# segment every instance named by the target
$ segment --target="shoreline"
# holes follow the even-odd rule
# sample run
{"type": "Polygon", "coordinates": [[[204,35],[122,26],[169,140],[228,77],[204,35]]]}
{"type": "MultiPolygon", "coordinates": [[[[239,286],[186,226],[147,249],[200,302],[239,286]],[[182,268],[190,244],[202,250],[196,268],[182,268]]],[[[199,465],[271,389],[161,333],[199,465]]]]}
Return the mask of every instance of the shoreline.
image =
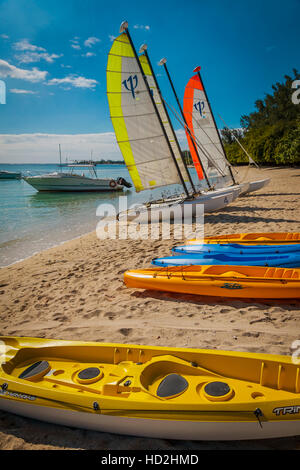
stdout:
{"type": "MultiPolygon", "coordinates": [[[[278,301],[236,300],[131,289],[126,288],[123,281],[123,273],[128,269],[149,267],[152,257],[170,255],[171,248],[183,241],[171,239],[141,240],[99,240],[93,231],[49,248],[0,270],[0,334],[114,343],[243,351],[290,355],[293,351],[293,342],[300,339],[300,301],[278,301]]],[[[122,449],[135,450],[144,448],[177,449],[279,449],[300,449],[300,437],[262,441],[236,442],[206,442],[174,441],[140,438],[93,432],[48,424],[0,412],[0,449],[122,449]]],[[[299,169],[271,169],[262,173],[250,169],[248,175],[252,179],[271,177],[271,183],[260,191],[239,198],[220,212],[207,214],[205,218],[205,235],[214,235],[225,233],[268,231],[300,231],[299,169]]]]}

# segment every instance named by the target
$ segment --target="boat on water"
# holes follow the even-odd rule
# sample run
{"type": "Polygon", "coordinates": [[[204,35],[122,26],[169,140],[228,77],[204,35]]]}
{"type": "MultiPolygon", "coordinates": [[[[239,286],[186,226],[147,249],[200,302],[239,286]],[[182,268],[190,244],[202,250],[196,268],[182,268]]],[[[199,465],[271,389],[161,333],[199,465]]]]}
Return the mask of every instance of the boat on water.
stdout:
{"type": "Polygon", "coordinates": [[[183,194],[178,194],[166,199],[153,201],[135,207],[118,215],[119,221],[123,218],[132,219],[138,217],[139,222],[149,222],[149,211],[163,214],[161,218],[172,216],[172,210],[178,207],[204,205],[204,211],[220,210],[234,200],[235,196],[242,188],[237,185],[229,185],[225,188],[221,188],[224,194],[211,188],[210,192],[197,190],[188,171],[173,127],[147,52],[145,44],[140,50],[141,56],[137,53],[128,30],[128,22],[123,22],[120,29],[120,35],[115,38],[108,56],[107,69],[107,93],[111,119],[119,146],[136,191],[137,192],[180,183],[183,189],[183,194]]]}
{"type": "Polygon", "coordinates": [[[201,243],[212,244],[220,243],[225,244],[232,243],[236,243],[244,245],[275,245],[282,244],[286,245],[295,244],[300,244],[300,232],[255,232],[251,233],[224,234],[206,237],[202,240],[196,239],[190,239],[186,241],[186,244],[197,244],[201,243]]]}
{"type": "Polygon", "coordinates": [[[49,339],[1,336],[0,377],[0,410],[51,423],[105,432],[159,438],[193,440],[229,440],[260,439],[300,435],[300,383],[299,366],[288,356],[204,349],[174,348],[125,344],[103,344],[95,342],[67,341],[49,339]]]}
{"type": "Polygon", "coordinates": [[[124,273],[124,281],[127,287],[172,292],[186,294],[232,298],[263,299],[293,299],[300,298],[300,269],[281,268],[277,267],[212,265],[204,266],[195,265],[193,266],[161,267],[154,267],[146,269],[129,270],[124,273]]]}
{"type": "Polygon", "coordinates": [[[22,177],[22,173],[20,172],[15,172],[0,170],[0,180],[4,180],[21,179],[22,177]]]}
{"type": "Polygon", "coordinates": [[[99,178],[96,171],[96,164],[91,163],[87,164],[81,164],[76,163],[70,164],[60,165],[60,168],[64,166],[72,170],[68,172],[56,172],[39,175],[22,177],[25,181],[39,191],[72,191],[76,192],[89,191],[121,191],[125,187],[131,187],[131,184],[121,177],[117,179],[103,178],[99,178]],[[81,175],[72,171],[85,169],[89,171],[89,176],[85,175],[82,171],[81,175]]]}

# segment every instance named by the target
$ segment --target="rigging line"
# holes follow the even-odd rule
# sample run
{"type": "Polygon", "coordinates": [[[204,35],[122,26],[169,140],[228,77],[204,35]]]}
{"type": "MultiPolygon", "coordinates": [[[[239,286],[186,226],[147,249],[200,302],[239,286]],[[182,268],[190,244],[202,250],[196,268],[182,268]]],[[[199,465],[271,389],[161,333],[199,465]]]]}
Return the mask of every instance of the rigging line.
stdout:
{"type": "Polygon", "coordinates": [[[179,122],[187,131],[190,137],[197,146],[202,152],[206,159],[211,163],[214,168],[218,170],[221,175],[221,176],[225,177],[226,176],[223,172],[213,160],[208,151],[205,149],[196,136],[193,136],[189,128],[186,124],[183,123],[180,118],[176,112],[172,107],[172,106],[167,103],[166,103],[170,108],[173,113],[179,122]]]}
{"type": "MultiPolygon", "coordinates": [[[[167,122],[169,125],[169,129],[164,128],[171,144],[171,140],[168,131],[169,130],[171,131],[171,138],[173,136],[172,142],[174,142],[176,146],[180,156],[183,165],[187,175],[192,188],[193,193],[196,194],[196,189],[193,182],[192,178],[188,170],[175,132],[171,121],[166,107],[163,98],[160,88],[153,70],[151,62],[146,48],[143,53],[145,54],[140,57],[145,57],[148,65],[149,65],[150,71],[152,75],[154,86],[150,86],[149,82],[149,87],[153,89],[153,91],[157,90],[158,96],[160,100],[160,103],[156,103],[157,107],[161,105],[163,109],[166,116],[167,122]]],[[[150,81],[151,76],[146,76],[148,81],[150,81]]],[[[164,123],[163,118],[161,118],[163,123],[164,123]]]]}
{"type": "Polygon", "coordinates": [[[196,119],[195,120],[199,127],[206,135],[222,157],[225,160],[226,164],[228,167],[231,166],[231,165],[227,158],[226,157],[217,146],[217,144],[216,143],[212,141],[211,137],[209,135],[201,125],[199,121],[195,118],[192,119],[196,119]]]}
{"type": "Polygon", "coordinates": [[[247,156],[249,160],[249,164],[254,163],[254,164],[257,168],[261,168],[260,167],[249,154],[245,148],[242,145],[238,139],[234,134],[233,132],[228,126],[225,121],[219,113],[217,114],[224,123],[227,129],[229,130],[236,141],[245,153],[247,156]]]}
{"type": "Polygon", "coordinates": [[[128,27],[126,27],[125,32],[126,35],[139,68],[143,81],[148,92],[149,97],[158,119],[160,125],[167,143],[171,157],[179,178],[181,184],[187,197],[191,196],[190,195],[186,185],[175,155],[172,147],[170,143],[164,126],[153,96],[152,95],[147,78],[143,70],[140,60],[133,43],[131,36],[129,32],[128,27]]]}
{"type": "Polygon", "coordinates": [[[196,136],[193,136],[188,126],[185,124],[183,122],[178,115],[171,105],[169,105],[164,99],[165,104],[170,108],[175,117],[184,129],[186,129],[190,137],[197,146],[202,152],[203,154],[207,159],[212,164],[214,168],[218,170],[221,175],[221,176],[225,177],[226,176],[223,172],[218,166],[212,159],[209,153],[206,149],[204,149],[202,145],[199,141],[196,136]],[[207,153],[208,155],[205,154],[207,153]]]}
{"type": "Polygon", "coordinates": [[[204,132],[209,139],[210,141],[214,146],[220,154],[225,160],[228,167],[230,166],[230,167],[232,166],[226,157],[220,150],[217,146],[215,142],[213,142],[211,138],[207,132],[204,129],[201,125],[199,121],[195,118],[193,117],[201,130],[204,132]]]}

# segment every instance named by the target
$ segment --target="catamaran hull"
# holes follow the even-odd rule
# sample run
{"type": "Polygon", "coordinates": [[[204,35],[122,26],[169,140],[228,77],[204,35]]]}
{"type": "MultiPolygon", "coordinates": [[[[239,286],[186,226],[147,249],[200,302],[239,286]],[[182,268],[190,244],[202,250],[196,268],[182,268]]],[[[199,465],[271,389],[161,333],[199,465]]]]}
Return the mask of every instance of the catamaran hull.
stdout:
{"type": "Polygon", "coordinates": [[[239,188],[234,187],[234,190],[230,187],[225,189],[212,191],[191,200],[183,200],[179,198],[159,203],[154,203],[150,205],[139,205],[134,208],[119,214],[117,219],[121,220],[136,221],[137,223],[166,222],[179,220],[183,220],[184,212],[185,208],[188,208],[187,216],[190,215],[193,217],[200,216],[202,212],[202,205],[204,213],[216,212],[222,209],[235,200],[239,194],[239,188]]]}
{"type": "Polygon", "coordinates": [[[291,421],[263,422],[261,427],[257,420],[249,422],[236,421],[228,422],[211,422],[203,421],[152,419],[112,416],[60,409],[19,402],[8,399],[0,399],[0,406],[1,410],[46,422],[78,428],[96,431],[154,438],[189,440],[241,440],[274,438],[294,436],[300,434],[300,420],[291,421]]]}
{"type": "Polygon", "coordinates": [[[107,179],[95,179],[84,177],[77,175],[69,175],[65,174],[64,177],[46,176],[41,176],[25,177],[24,180],[38,191],[56,191],[63,192],[67,191],[71,192],[96,191],[114,191],[123,189],[123,185],[118,185],[115,181],[107,179]]]}
{"type": "Polygon", "coordinates": [[[269,184],[271,180],[270,178],[269,178],[261,180],[255,181],[254,181],[247,183],[249,186],[247,189],[242,191],[240,195],[242,195],[257,191],[261,189],[269,184]]]}

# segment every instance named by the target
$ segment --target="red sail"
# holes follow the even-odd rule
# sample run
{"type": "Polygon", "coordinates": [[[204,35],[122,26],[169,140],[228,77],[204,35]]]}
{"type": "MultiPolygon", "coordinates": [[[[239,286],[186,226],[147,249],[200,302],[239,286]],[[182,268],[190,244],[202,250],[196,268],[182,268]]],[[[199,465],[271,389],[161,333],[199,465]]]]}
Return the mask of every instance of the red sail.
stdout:
{"type": "Polygon", "coordinates": [[[195,147],[197,148],[189,134],[193,135],[192,136],[195,140],[195,136],[193,126],[193,113],[194,97],[194,93],[195,89],[202,90],[203,92],[203,87],[198,75],[194,75],[189,81],[186,86],[184,95],[183,104],[183,110],[186,122],[190,133],[186,130],[186,134],[190,151],[197,174],[199,179],[202,180],[204,177],[201,165],[195,147]]]}

